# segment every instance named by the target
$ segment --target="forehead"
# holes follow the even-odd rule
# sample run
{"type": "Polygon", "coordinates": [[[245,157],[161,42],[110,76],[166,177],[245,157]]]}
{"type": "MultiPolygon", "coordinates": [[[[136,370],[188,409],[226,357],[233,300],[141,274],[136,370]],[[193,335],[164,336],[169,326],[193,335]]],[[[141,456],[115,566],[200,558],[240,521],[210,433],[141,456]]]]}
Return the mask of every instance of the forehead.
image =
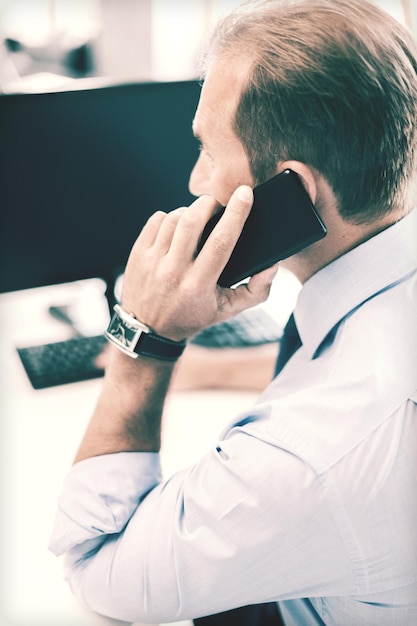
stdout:
{"type": "Polygon", "coordinates": [[[224,59],[220,59],[213,62],[208,71],[202,87],[200,98],[193,122],[193,129],[196,135],[203,141],[208,143],[214,137],[221,135],[223,139],[237,139],[233,129],[233,122],[236,110],[247,75],[246,68],[234,61],[224,59]]]}

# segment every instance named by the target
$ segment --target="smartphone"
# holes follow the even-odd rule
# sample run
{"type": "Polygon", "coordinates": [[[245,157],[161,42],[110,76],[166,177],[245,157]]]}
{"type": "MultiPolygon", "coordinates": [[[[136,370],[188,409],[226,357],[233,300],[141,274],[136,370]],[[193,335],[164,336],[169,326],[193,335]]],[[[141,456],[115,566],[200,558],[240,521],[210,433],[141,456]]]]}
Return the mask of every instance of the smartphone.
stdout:
{"type": "MultiPolygon", "coordinates": [[[[264,183],[254,188],[254,203],[243,229],[229,260],[218,280],[218,284],[223,287],[230,287],[292,255],[323,238],[327,231],[299,177],[294,171],[287,169],[264,183]]],[[[206,225],[201,236],[198,247],[199,252],[226,209],[222,208],[219,212],[212,216],[206,225]]]]}

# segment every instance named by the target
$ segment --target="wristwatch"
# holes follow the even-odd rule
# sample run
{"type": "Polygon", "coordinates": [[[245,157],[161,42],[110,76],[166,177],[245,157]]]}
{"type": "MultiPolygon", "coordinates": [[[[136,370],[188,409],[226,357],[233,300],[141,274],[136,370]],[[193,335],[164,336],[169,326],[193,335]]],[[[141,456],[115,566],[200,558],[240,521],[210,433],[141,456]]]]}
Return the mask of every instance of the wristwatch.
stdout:
{"type": "Polygon", "coordinates": [[[142,323],[134,316],[125,312],[119,304],[114,305],[114,314],[105,333],[105,337],[119,348],[124,353],[133,358],[143,355],[163,360],[174,361],[180,357],[186,346],[186,341],[177,342],[153,333],[149,327],[142,323]]]}

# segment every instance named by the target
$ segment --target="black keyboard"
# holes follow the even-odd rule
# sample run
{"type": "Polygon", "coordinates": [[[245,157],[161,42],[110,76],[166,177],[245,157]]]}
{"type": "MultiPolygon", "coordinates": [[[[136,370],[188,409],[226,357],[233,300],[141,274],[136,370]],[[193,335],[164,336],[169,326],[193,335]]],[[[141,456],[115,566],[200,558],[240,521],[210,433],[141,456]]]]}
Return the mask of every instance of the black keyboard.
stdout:
{"type": "Polygon", "coordinates": [[[31,383],[34,389],[39,389],[102,377],[105,371],[96,365],[95,360],[102,351],[107,342],[103,334],[96,336],[80,336],[63,341],[36,346],[16,348],[31,383]]]}

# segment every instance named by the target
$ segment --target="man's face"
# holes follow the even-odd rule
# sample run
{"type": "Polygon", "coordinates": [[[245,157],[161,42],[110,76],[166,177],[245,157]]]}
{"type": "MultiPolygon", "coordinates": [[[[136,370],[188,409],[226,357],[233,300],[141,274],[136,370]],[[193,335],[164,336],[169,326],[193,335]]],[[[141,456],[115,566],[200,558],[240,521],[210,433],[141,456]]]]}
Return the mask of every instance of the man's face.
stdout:
{"type": "Polygon", "coordinates": [[[190,177],[189,187],[192,194],[198,196],[205,194],[211,195],[222,205],[226,205],[233,191],[240,185],[245,184],[253,186],[253,179],[250,171],[248,159],[242,144],[232,128],[232,124],[247,70],[243,65],[224,60],[217,60],[211,67],[205,79],[193,124],[193,131],[201,146],[201,151],[190,177]]]}

